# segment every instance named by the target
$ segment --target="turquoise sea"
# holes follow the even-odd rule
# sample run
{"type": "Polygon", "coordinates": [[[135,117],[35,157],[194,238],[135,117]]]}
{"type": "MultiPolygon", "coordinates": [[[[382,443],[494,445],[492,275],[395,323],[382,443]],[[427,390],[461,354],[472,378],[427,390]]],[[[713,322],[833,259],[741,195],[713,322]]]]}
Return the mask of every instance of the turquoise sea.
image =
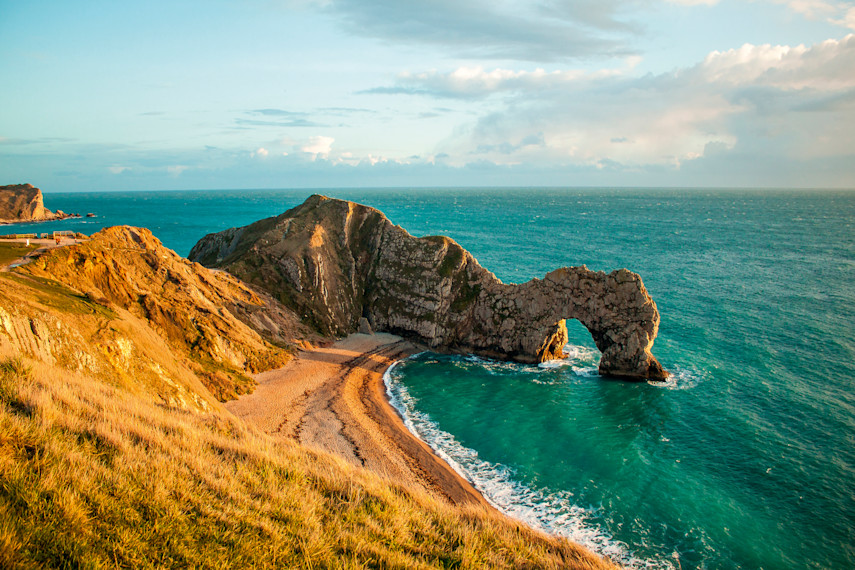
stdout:
{"type": "MultiPolygon", "coordinates": [[[[540,528],[571,537],[630,566],[660,568],[855,568],[855,192],[728,189],[329,189],[322,193],[375,206],[414,235],[450,235],[504,282],[522,282],[560,266],[581,265],[604,272],[625,266],[641,275],[663,318],[653,352],[674,377],[666,384],[634,384],[600,378],[595,371],[599,354],[582,326],[571,322],[570,360],[535,367],[426,352],[397,365],[386,375],[389,393],[410,426],[501,509],[540,528]]],[[[128,224],[148,227],[168,246],[184,256],[202,235],[277,214],[303,201],[312,190],[45,194],[48,208],[99,216],[55,223],[1,228],[0,233],[70,229],[90,233],[105,225],[128,224]]]]}

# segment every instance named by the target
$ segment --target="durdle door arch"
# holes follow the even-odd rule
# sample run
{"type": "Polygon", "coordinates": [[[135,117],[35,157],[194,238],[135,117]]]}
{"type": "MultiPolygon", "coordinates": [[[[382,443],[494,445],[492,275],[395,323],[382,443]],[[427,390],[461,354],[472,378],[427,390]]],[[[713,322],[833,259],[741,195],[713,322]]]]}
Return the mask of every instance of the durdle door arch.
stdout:
{"type": "Polygon", "coordinates": [[[441,236],[415,238],[374,208],[317,195],[279,216],[206,236],[190,251],[190,259],[211,266],[218,266],[274,294],[323,335],[340,336],[357,330],[363,317],[374,331],[391,332],[422,341],[434,349],[471,352],[488,357],[532,363],[561,357],[567,340],[566,318],[576,318],[587,328],[601,353],[600,374],[634,380],[663,380],[668,376],[650,351],[658,331],[659,313],[638,275],[623,268],[609,273],[589,271],[585,266],[561,268],[523,284],[504,284],[452,239],[441,236]]]}

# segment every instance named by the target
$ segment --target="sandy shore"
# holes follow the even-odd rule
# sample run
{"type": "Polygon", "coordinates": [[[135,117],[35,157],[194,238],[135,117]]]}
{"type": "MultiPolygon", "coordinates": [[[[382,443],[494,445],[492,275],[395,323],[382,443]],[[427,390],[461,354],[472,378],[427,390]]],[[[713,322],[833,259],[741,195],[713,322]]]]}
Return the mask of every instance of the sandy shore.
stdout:
{"type": "Polygon", "coordinates": [[[354,334],[329,346],[301,352],[284,367],[257,375],[258,386],[253,393],[226,404],[228,410],[272,435],[292,439],[308,447],[331,453],[395,481],[423,489],[430,494],[455,504],[478,504],[490,507],[484,498],[426,445],[407,430],[397,412],[388,402],[382,377],[384,372],[393,362],[416,352],[416,347],[396,336],[379,333],[374,335],[354,334]]]}

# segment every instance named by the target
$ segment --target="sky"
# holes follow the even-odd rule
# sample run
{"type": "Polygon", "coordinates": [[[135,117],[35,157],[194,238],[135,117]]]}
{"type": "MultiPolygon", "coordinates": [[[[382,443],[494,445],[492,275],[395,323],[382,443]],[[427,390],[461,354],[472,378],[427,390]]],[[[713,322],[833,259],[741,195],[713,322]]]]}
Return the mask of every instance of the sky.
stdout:
{"type": "Polygon", "coordinates": [[[835,0],[160,0],[136,1],[0,0],[0,184],[30,182],[46,191],[461,186],[602,186],[855,188],[855,1],[835,0]]]}

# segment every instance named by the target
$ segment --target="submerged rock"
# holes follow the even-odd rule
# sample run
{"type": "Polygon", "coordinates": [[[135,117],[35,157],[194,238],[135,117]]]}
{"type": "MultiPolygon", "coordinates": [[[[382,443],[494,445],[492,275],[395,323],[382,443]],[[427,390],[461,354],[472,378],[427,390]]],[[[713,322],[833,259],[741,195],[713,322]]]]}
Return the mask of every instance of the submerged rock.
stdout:
{"type": "Polygon", "coordinates": [[[560,268],[539,279],[520,284],[504,284],[452,239],[440,236],[416,238],[374,208],[316,195],[282,215],[206,236],[196,244],[188,257],[205,265],[223,268],[242,279],[266,289],[324,335],[343,335],[358,330],[363,317],[374,331],[385,331],[420,340],[435,349],[470,352],[489,357],[533,363],[562,357],[567,338],[565,318],[577,318],[590,332],[602,355],[599,368],[602,375],[639,380],[662,380],[668,376],[650,351],[658,331],[659,313],[638,275],[622,268],[609,274],[587,270],[585,266],[560,268]]]}

